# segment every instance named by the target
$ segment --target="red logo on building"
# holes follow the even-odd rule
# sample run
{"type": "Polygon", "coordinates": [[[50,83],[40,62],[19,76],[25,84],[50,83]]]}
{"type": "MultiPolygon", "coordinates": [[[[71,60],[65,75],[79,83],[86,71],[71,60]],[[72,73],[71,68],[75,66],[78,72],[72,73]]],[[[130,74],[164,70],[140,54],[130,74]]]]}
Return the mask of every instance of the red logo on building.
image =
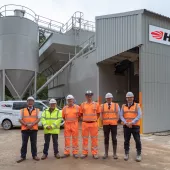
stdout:
{"type": "Polygon", "coordinates": [[[153,38],[158,39],[156,40],[161,40],[163,38],[164,32],[162,31],[153,31],[155,32],[151,32],[153,38]]]}

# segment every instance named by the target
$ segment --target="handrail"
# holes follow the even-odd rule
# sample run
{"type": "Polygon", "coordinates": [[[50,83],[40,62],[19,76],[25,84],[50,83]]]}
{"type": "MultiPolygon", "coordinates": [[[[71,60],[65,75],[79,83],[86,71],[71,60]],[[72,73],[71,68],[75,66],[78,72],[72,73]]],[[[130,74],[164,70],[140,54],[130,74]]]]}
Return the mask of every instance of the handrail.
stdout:
{"type": "Polygon", "coordinates": [[[27,18],[37,23],[37,24],[58,32],[64,33],[68,31],[73,28],[77,29],[81,29],[91,31],[95,31],[95,23],[91,21],[84,20],[84,15],[83,13],[79,11],[75,12],[69,20],[64,24],[62,23],[48,18],[38,15],[32,10],[31,9],[21,5],[9,4],[1,7],[0,8],[0,17],[4,17],[14,15],[12,12],[13,12],[19,8],[20,10],[24,10],[25,13],[24,18],[27,18]]]}

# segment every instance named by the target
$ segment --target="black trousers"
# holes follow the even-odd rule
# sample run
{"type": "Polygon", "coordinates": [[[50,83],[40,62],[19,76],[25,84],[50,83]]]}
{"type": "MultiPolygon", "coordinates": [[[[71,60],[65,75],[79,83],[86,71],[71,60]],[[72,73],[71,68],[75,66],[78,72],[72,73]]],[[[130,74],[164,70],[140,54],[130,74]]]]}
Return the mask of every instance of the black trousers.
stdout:
{"type": "Polygon", "coordinates": [[[130,145],[131,134],[132,134],[136,144],[136,149],[138,154],[141,154],[141,148],[142,150],[140,135],[140,127],[138,126],[134,126],[131,128],[126,127],[128,126],[124,126],[124,145],[125,153],[127,154],[129,153],[130,145]]]}
{"type": "Polygon", "coordinates": [[[21,158],[26,158],[27,150],[27,146],[29,138],[30,137],[31,146],[31,150],[32,156],[33,157],[37,156],[37,131],[35,130],[24,130],[26,131],[22,131],[22,141],[21,154],[21,158]]]}
{"type": "Polygon", "coordinates": [[[45,142],[44,147],[43,153],[46,155],[48,155],[49,146],[51,137],[52,135],[53,144],[54,154],[55,156],[58,152],[59,154],[58,147],[58,134],[45,134],[44,137],[45,142]]]}
{"type": "Polygon", "coordinates": [[[109,139],[110,133],[111,131],[112,143],[112,144],[116,146],[117,144],[117,125],[103,125],[104,137],[104,143],[105,145],[109,145],[109,139]]]}

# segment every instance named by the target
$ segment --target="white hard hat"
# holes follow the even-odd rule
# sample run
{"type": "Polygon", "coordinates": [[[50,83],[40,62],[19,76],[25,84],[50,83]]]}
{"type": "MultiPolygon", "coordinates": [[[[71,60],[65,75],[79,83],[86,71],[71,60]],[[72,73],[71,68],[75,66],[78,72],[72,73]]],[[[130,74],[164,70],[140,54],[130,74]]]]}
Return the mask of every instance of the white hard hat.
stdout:
{"type": "Polygon", "coordinates": [[[67,100],[72,99],[74,99],[74,96],[72,95],[68,95],[66,98],[67,100]]]}
{"type": "Polygon", "coordinates": [[[126,97],[134,97],[134,94],[131,92],[127,92],[126,97]]]}
{"type": "Polygon", "coordinates": [[[57,103],[55,99],[51,99],[49,102],[49,104],[56,104],[57,103]]]}
{"type": "Polygon", "coordinates": [[[113,98],[113,95],[111,93],[107,93],[105,96],[105,98],[113,98]]]}
{"type": "Polygon", "coordinates": [[[34,102],[34,98],[31,96],[27,98],[27,102],[29,100],[33,100],[34,102]]]}

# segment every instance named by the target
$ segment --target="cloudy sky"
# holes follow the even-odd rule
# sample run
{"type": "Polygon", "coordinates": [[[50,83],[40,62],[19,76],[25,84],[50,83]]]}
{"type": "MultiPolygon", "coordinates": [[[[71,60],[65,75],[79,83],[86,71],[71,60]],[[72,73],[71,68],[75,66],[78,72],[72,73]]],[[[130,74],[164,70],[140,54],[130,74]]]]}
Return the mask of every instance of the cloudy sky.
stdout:
{"type": "Polygon", "coordinates": [[[170,0],[0,0],[0,6],[2,6],[8,4],[14,4],[23,5],[33,10],[36,14],[65,23],[72,15],[75,11],[81,11],[84,13],[84,17],[87,21],[88,20],[94,21],[95,17],[96,16],[97,16],[116,13],[121,12],[145,8],[150,10],[170,17],[170,12],[169,8],[170,4],[170,0]]]}

